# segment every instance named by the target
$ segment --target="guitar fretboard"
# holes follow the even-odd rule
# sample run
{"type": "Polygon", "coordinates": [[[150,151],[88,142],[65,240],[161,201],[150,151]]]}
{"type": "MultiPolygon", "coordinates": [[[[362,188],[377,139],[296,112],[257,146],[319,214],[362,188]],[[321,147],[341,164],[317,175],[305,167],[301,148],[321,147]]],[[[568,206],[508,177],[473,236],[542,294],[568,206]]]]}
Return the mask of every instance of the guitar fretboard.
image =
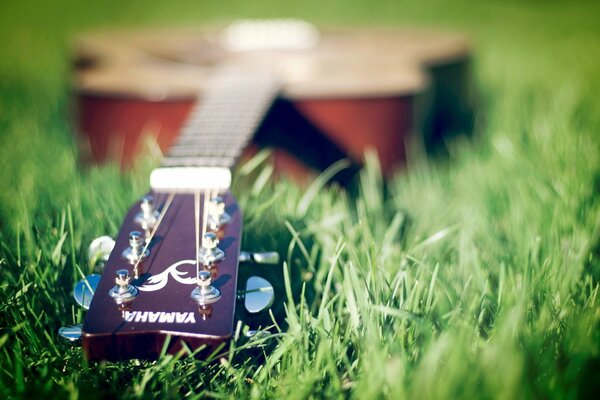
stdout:
{"type": "Polygon", "coordinates": [[[233,167],[280,91],[280,83],[271,71],[229,66],[219,70],[212,78],[200,101],[196,104],[184,126],[180,135],[169,151],[163,162],[164,167],[184,167],[188,166],[217,167],[233,167]]]}

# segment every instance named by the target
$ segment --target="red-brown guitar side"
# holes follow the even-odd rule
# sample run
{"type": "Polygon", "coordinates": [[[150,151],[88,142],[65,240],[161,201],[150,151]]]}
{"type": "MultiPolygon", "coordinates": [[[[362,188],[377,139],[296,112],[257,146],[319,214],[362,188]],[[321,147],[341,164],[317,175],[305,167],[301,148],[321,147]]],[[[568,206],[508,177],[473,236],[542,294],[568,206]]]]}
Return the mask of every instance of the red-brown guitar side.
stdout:
{"type": "MultiPolygon", "coordinates": [[[[116,159],[125,167],[130,167],[142,145],[142,138],[146,135],[153,136],[164,153],[173,142],[194,103],[193,99],[154,101],[82,94],[78,98],[79,126],[78,132],[89,162],[100,163],[116,159]]],[[[302,115],[355,160],[360,160],[365,150],[371,148],[377,152],[384,173],[390,174],[405,163],[405,144],[415,123],[415,99],[411,96],[404,97],[349,99],[306,99],[295,101],[294,106],[302,115]]],[[[299,159],[280,149],[275,149],[273,160],[277,172],[302,179],[308,172],[299,159]]]]}

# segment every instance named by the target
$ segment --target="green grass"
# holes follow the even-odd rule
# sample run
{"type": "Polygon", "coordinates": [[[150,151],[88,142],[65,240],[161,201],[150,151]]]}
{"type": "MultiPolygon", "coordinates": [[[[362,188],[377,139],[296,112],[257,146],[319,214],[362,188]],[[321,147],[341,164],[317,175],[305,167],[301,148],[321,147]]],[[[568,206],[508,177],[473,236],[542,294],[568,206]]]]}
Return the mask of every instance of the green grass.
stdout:
{"type": "Polygon", "coordinates": [[[193,2],[169,7],[166,2],[75,2],[41,5],[13,2],[0,4],[0,185],[0,397],[52,396],[57,397],[195,397],[514,398],[585,398],[599,392],[600,372],[599,290],[600,268],[600,78],[598,3],[438,2],[417,3],[340,1],[315,3],[193,2]],[[323,23],[350,23],[433,26],[460,30],[469,34],[475,45],[475,73],[480,93],[480,135],[472,142],[458,140],[450,144],[450,158],[429,162],[414,156],[408,171],[392,182],[386,197],[374,162],[361,177],[360,195],[352,199],[338,189],[306,190],[288,182],[251,181],[240,173],[234,190],[245,213],[244,248],[281,249],[291,276],[287,286],[296,286],[301,275],[306,295],[291,294],[286,301],[288,329],[271,341],[264,357],[248,357],[248,350],[232,348],[228,356],[216,363],[162,357],[158,362],[86,363],[80,349],[61,346],[56,333],[59,326],[83,320],[69,293],[81,270],[89,272],[84,253],[90,239],[101,234],[115,235],[128,205],[145,192],[151,160],[124,176],[113,166],[83,170],[78,164],[69,121],[68,56],[67,36],[83,29],[113,25],[188,25],[201,20],[292,15],[323,23]]]}

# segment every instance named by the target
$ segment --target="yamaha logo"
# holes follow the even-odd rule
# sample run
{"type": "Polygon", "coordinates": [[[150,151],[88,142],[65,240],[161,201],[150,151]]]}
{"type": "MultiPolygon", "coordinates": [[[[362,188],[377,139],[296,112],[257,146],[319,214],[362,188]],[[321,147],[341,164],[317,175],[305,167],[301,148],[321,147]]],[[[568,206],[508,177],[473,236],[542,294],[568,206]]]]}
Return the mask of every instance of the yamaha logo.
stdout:
{"type": "Polygon", "coordinates": [[[124,318],[126,322],[147,323],[166,323],[189,324],[195,324],[196,322],[195,317],[193,312],[164,312],[132,311],[134,312],[125,311],[124,318]]]}
{"type": "Polygon", "coordinates": [[[151,277],[142,285],[138,287],[138,290],[145,292],[159,291],[166,287],[169,281],[169,277],[181,284],[190,285],[197,284],[195,269],[196,264],[195,260],[187,259],[189,260],[181,260],[173,264],[160,273],[151,277]],[[194,266],[194,268],[187,267],[185,271],[180,271],[178,268],[185,265],[194,266]]]}

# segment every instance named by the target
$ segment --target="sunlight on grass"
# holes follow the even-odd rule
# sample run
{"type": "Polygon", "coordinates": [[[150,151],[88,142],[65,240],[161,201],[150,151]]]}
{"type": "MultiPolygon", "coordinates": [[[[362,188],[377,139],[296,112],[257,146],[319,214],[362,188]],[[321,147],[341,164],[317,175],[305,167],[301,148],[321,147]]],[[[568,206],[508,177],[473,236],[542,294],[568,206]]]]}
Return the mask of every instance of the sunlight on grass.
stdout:
{"type": "MultiPolygon", "coordinates": [[[[385,1],[378,10],[368,2],[355,2],[338,16],[335,0],[330,7],[294,6],[294,13],[320,21],[450,26],[470,33],[475,44],[475,72],[480,92],[479,135],[472,141],[458,139],[450,144],[448,159],[426,160],[418,156],[410,157],[410,168],[384,187],[373,155],[358,181],[356,197],[335,186],[324,186],[325,174],[306,189],[286,181],[273,182],[266,151],[239,168],[233,189],[245,214],[243,244],[254,249],[278,250],[285,260],[281,273],[281,284],[287,296],[283,329],[271,337],[227,344],[217,361],[165,355],[155,362],[86,363],[80,349],[63,346],[57,338],[57,327],[82,321],[83,313],[70,298],[73,283],[91,270],[84,255],[91,239],[102,234],[115,235],[128,206],[146,191],[148,172],[155,161],[147,160],[123,176],[115,165],[86,168],[80,167],[69,121],[68,61],[64,37],[83,28],[109,24],[115,5],[98,4],[94,13],[74,4],[63,25],[49,20],[47,37],[42,35],[44,8],[27,17],[18,4],[7,6],[0,33],[11,38],[0,67],[0,122],[0,396],[4,398],[33,395],[60,397],[221,397],[490,398],[587,398],[598,391],[600,351],[599,312],[600,244],[600,122],[597,68],[598,6],[519,3],[437,5],[401,6],[385,1]],[[28,51],[41,50],[35,59],[28,51]]],[[[124,6],[113,24],[185,23],[208,17],[228,18],[238,5],[241,15],[285,14],[283,7],[269,1],[261,7],[240,2],[218,6],[210,2],[203,8],[194,3],[188,16],[160,4],[141,14],[137,6],[124,6]]],[[[65,6],[46,11],[53,15],[64,11],[65,6]]]]}

